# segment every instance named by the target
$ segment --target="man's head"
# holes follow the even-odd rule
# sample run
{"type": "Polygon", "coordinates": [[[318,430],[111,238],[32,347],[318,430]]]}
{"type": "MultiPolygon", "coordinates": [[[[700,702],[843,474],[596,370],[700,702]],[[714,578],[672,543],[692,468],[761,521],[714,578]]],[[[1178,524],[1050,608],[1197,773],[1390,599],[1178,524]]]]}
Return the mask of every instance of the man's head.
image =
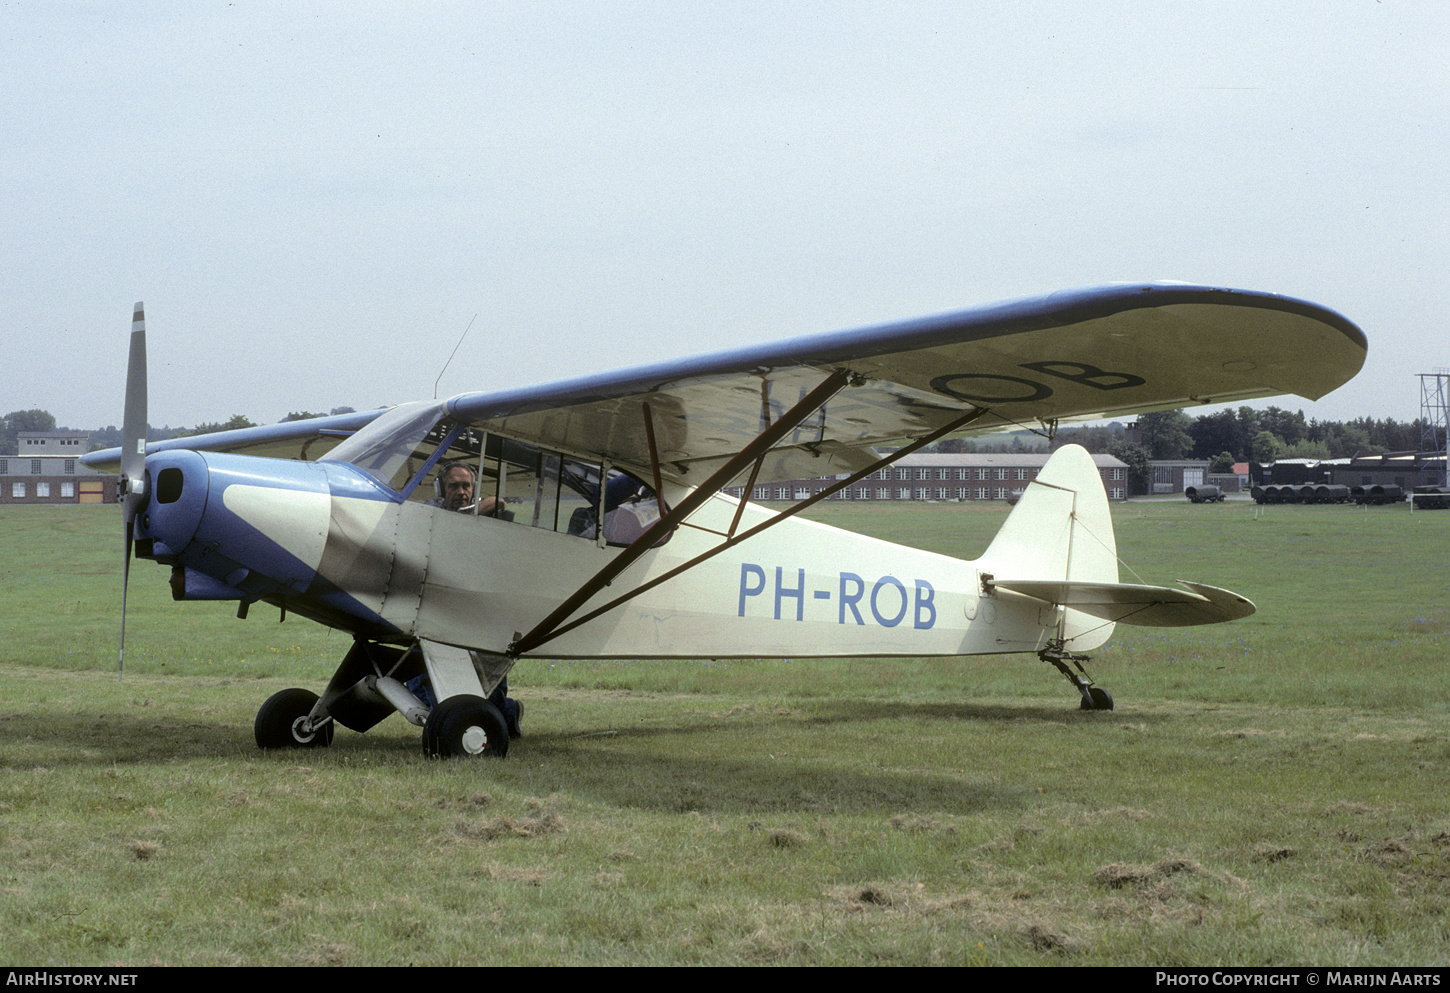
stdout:
{"type": "Polygon", "coordinates": [[[474,489],[474,478],[472,472],[466,465],[454,464],[444,470],[442,480],[442,495],[444,508],[454,511],[460,510],[472,504],[474,489]]]}

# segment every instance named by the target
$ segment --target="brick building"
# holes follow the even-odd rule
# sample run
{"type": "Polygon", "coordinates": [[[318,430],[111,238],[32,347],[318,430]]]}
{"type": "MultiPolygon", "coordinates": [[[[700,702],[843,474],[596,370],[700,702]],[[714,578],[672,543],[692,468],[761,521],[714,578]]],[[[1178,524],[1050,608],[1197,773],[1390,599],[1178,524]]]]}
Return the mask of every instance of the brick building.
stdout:
{"type": "Polygon", "coordinates": [[[91,470],[79,462],[79,457],[89,450],[88,434],[84,432],[20,432],[17,438],[18,455],[0,455],[0,504],[59,504],[114,503],[117,498],[118,476],[91,470]]]}
{"type": "MultiPolygon", "coordinates": [[[[1047,462],[1048,454],[918,454],[909,455],[834,495],[830,499],[897,502],[963,502],[1016,499],[1047,462]]],[[[756,501],[794,501],[812,496],[850,474],[835,476],[779,481],[754,486],[750,499],[756,501]]],[[[1093,454],[1110,501],[1127,499],[1127,465],[1111,455],[1093,454]]],[[[738,497],[744,487],[731,487],[724,492],[738,497]]]]}

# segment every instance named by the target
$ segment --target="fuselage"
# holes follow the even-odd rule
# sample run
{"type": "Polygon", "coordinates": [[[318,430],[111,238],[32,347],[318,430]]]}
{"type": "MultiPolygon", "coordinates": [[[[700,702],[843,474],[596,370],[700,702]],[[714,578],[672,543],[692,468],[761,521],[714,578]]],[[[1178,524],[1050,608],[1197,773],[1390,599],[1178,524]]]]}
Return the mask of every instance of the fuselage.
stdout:
{"type": "MultiPolygon", "coordinates": [[[[365,638],[403,645],[419,638],[501,653],[622,551],[594,537],[447,510],[405,498],[351,463],[287,461],[207,452],[171,451],[148,457],[151,496],[137,521],[138,552],[173,567],[173,593],[180,599],[263,601],[365,638]]],[[[546,643],[530,654],[546,657],[765,657],[958,655],[1037,651],[1058,632],[1059,609],[1016,596],[983,594],[981,564],[886,542],[792,517],[546,643]]],[[[718,495],[581,608],[581,614],[721,544],[734,519],[738,502],[718,495]]],[[[746,504],[737,531],[775,516],[768,508],[746,504]]],[[[665,489],[672,504],[687,491],[665,489]]]]}

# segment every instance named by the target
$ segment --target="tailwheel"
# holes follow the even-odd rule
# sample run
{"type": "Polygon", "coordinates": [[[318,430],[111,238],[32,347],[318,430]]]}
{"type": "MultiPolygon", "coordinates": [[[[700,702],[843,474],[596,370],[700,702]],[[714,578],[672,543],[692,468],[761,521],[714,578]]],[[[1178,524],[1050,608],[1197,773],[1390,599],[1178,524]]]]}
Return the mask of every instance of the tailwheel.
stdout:
{"type": "Polygon", "coordinates": [[[1038,653],[1039,658],[1057,668],[1064,676],[1081,694],[1079,709],[1085,711],[1114,710],[1113,696],[1104,689],[1094,686],[1092,681],[1083,668],[1082,663],[1090,660],[1088,656],[1070,652],[1065,649],[1060,641],[1054,641],[1038,653]],[[1076,673],[1068,665],[1069,661],[1078,669],[1076,673]]]}
{"type": "Polygon", "coordinates": [[[326,747],[330,744],[335,730],[330,716],[315,724],[311,720],[311,713],[319,698],[316,694],[304,689],[293,688],[281,691],[268,699],[259,710],[254,725],[254,734],[257,745],[262,749],[326,747]]]}
{"type": "Polygon", "coordinates": [[[509,742],[509,730],[505,719],[497,707],[481,697],[470,695],[458,695],[443,700],[430,713],[425,723],[422,737],[423,751],[431,757],[470,757],[503,758],[507,753],[509,742]]]}

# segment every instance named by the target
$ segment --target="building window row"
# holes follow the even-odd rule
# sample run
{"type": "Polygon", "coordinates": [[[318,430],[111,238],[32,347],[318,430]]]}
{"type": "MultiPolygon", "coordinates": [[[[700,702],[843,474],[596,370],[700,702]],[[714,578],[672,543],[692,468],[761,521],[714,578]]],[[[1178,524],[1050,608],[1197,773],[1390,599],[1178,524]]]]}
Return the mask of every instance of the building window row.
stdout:
{"type": "MultiPolygon", "coordinates": [[[[25,481],[17,480],[12,480],[10,493],[12,499],[26,499],[29,493],[29,486],[25,481]]],[[[49,481],[39,480],[35,482],[34,496],[38,499],[49,499],[52,495],[52,485],[49,481]]],[[[76,493],[74,481],[62,481],[59,486],[59,497],[67,499],[75,498],[76,493]]]]}
{"type": "MultiPolygon", "coordinates": [[[[1026,483],[1038,477],[1040,467],[992,467],[904,468],[896,467],[877,470],[869,478],[874,481],[893,480],[899,484],[893,487],[860,484],[837,491],[830,498],[844,500],[950,501],[987,500],[1005,500],[1024,491],[1026,483]],[[976,480],[979,484],[994,481],[1001,485],[949,486],[900,485],[912,480],[923,482],[929,480],[946,481],[954,478],[960,481],[976,480]]],[[[823,491],[819,485],[810,486],[807,481],[796,481],[792,486],[756,486],[751,491],[751,499],[758,501],[776,501],[803,500],[823,491]]],[[[1105,482],[1109,479],[1120,482],[1126,479],[1126,471],[1121,467],[1105,467],[1099,470],[1105,482]]],[[[1104,487],[1112,500],[1126,499],[1125,486],[1104,487]]],[[[723,492],[737,498],[744,492],[742,488],[732,487],[723,492]]],[[[849,474],[837,474],[835,480],[849,478],[849,474]]]]}
{"type": "MultiPolygon", "coordinates": [[[[24,464],[22,460],[14,460],[7,458],[0,458],[0,476],[9,475],[13,472],[20,475],[19,468],[20,464],[24,464]],[[19,464],[12,466],[12,461],[19,464]]],[[[28,463],[29,475],[39,476],[44,474],[42,460],[32,458],[28,463]]],[[[65,475],[76,475],[76,459],[66,459],[63,463],[62,470],[65,475]]]]}

